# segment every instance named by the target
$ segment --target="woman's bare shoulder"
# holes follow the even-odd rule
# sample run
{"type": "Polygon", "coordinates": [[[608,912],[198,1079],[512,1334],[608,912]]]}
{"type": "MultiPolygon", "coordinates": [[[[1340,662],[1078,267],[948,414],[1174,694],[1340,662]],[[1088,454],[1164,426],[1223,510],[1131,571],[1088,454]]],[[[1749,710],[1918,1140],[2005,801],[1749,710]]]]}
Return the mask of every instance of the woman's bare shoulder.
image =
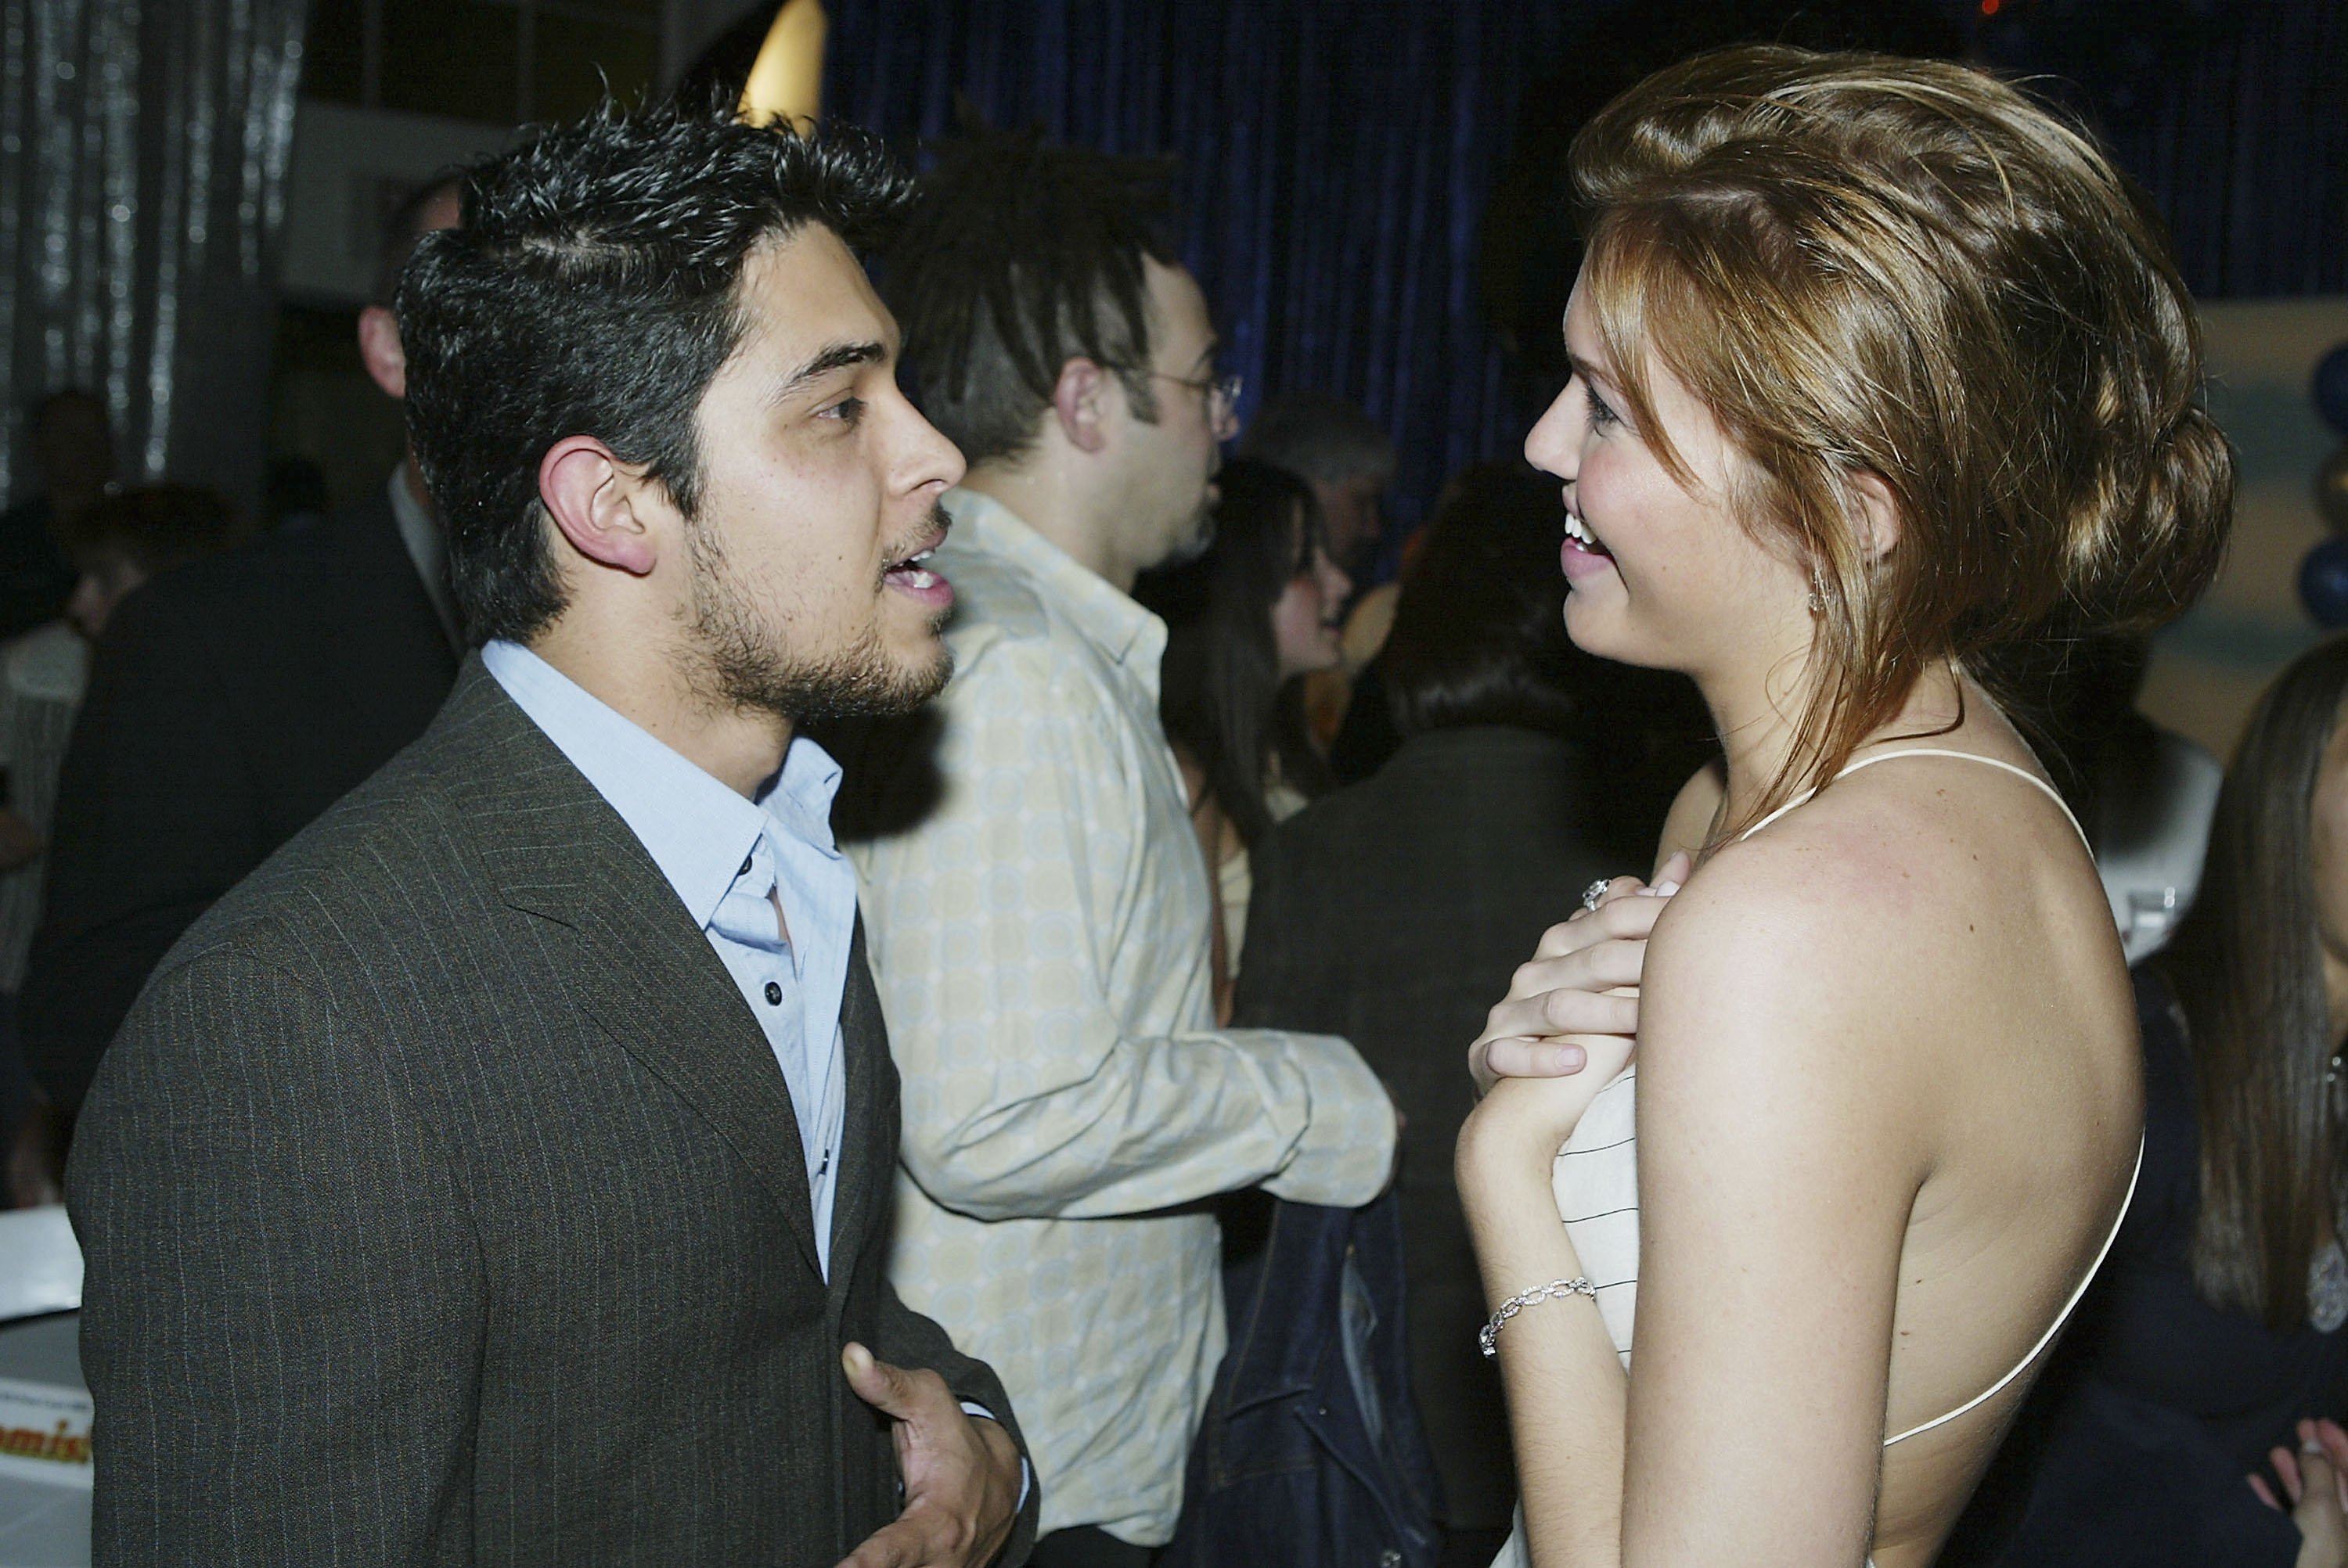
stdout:
{"type": "Polygon", "coordinates": [[[1982,904],[1992,884],[1957,813],[1943,803],[1861,799],[1855,790],[1838,803],[1825,795],[1751,838],[1722,847],[1694,875],[1658,920],[1646,954],[1641,1022],[1642,1078],[1686,1071],[1740,1072],[1751,1064],[1712,1058],[1759,1050],[1775,1062],[1774,1071],[1806,1076],[1849,1074],[1881,1086],[1903,1040],[1922,1045],[1963,995],[1972,968],[1964,933],[1982,934],[1992,921],[1982,904]]]}
{"type": "Polygon", "coordinates": [[[1919,988],[1912,974],[1923,931],[1903,892],[1876,886],[1869,867],[1824,855],[1800,838],[1758,839],[1723,851],[1695,873],[1658,919],[1645,957],[1637,1042],[1643,1188],[1651,1154],[1657,1169],[1711,1170],[1721,1156],[1756,1171],[1816,1159],[1818,1148],[1831,1147],[1841,1176],[1896,1187],[1929,1163],[1931,1086],[1924,1054],[1900,1049],[1919,1015],[1936,1010],[1930,981],[1919,988]]]}
{"type": "Polygon", "coordinates": [[[1840,992],[1851,979],[1879,976],[1888,961],[1910,956],[1938,922],[1933,906],[1946,853],[1912,840],[1900,843],[1888,823],[1821,820],[1794,829],[1789,819],[1767,834],[1722,847],[1697,870],[1658,920],[1649,945],[1644,989],[1652,996],[1660,987],[1728,987],[1747,997],[1761,989],[1792,1001],[1811,989],[1840,992]]]}
{"type": "Polygon", "coordinates": [[[2058,812],[2036,794],[2009,775],[1941,761],[1901,764],[1855,772],[1750,835],[1721,846],[1704,867],[1715,897],[1743,907],[1855,924],[1846,934],[1866,945],[1870,932],[1879,942],[1902,939],[1916,920],[1936,926],[1997,892],[2006,859],[2036,857],[2029,844],[2038,835],[2058,844],[2074,835],[2058,812]]]}

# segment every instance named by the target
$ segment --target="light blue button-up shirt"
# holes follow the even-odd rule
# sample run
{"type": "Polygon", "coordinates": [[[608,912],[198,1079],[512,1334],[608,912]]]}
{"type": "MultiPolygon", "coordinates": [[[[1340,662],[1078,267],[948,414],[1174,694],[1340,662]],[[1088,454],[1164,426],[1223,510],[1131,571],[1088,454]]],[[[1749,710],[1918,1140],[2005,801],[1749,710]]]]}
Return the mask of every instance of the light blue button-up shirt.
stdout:
{"type": "MultiPolygon", "coordinates": [[[[829,815],[842,775],[837,763],[814,742],[795,735],[779,773],[749,801],[597,699],[522,645],[499,639],[483,647],[482,661],[494,679],[615,811],[645,848],[727,969],[767,1037],[788,1087],[805,1154],[819,1255],[827,1276],[845,1091],[844,1045],[839,1020],[857,909],[857,878],[832,838],[829,815]],[[769,866],[790,939],[747,943],[727,936],[715,923],[738,882],[752,899],[763,898],[769,866]]],[[[1020,1509],[1032,1485],[1033,1470],[1023,1454],[1020,1509]]],[[[962,1400],[966,1414],[994,1419],[986,1406],[962,1400]]],[[[727,925],[745,902],[736,896],[727,925]]]]}
{"type": "Polygon", "coordinates": [[[593,696],[518,642],[493,640],[481,653],[489,673],[615,811],[644,847],[730,974],[769,1043],[788,1088],[806,1160],[818,1251],[827,1275],[846,1086],[840,1014],[857,907],[857,877],[832,839],[829,814],[841,777],[838,764],[814,742],[795,736],[778,776],[766,782],[757,800],[747,799],[593,696]],[[789,937],[763,942],[736,939],[742,913],[763,907],[769,867],[789,937]],[[732,893],[725,931],[716,921],[732,893]]]}

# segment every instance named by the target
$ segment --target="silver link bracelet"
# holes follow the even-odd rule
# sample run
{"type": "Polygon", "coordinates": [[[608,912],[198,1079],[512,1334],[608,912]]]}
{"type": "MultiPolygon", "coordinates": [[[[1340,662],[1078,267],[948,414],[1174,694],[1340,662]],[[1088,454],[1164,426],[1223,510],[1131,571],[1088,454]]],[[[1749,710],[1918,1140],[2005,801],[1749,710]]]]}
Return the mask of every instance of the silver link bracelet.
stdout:
{"type": "Polygon", "coordinates": [[[1488,1359],[1497,1356],[1497,1337],[1502,1326],[1528,1307],[1543,1301],[1578,1295],[1591,1297],[1594,1303],[1596,1287],[1587,1276],[1576,1276],[1570,1279],[1560,1279],[1535,1287],[1506,1299],[1478,1332],[1478,1341],[1483,1356],[1488,1359]]]}

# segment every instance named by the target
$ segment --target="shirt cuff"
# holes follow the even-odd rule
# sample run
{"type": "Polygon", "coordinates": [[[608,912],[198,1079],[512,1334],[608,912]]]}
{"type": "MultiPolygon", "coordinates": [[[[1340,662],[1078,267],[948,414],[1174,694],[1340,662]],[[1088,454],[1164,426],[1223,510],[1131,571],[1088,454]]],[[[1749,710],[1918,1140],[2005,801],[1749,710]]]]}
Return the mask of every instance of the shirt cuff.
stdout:
{"type": "MultiPolygon", "coordinates": [[[[1014,1512],[1023,1510],[1028,1498],[1032,1484],[1032,1469],[1024,1452],[1021,1456],[1022,1471],[1022,1483],[1014,1512]]],[[[991,1409],[975,1401],[961,1401],[960,1408],[967,1415],[1001,1423],[991,1409]]]]}
{"type": "Polygon", "coordinates": [[[1339,1037],[1291,1031],[1232,1030],[1230,1037],[1274,1043],[1288,1064],[1303,1080],[1306,1122],[1282,1168],[1261,1184],[1274,1197],[1307,1204],[1348,1208],[1367,1204],[1384,1190],[1393,1173],[1397,1131],[1395,1107],[1383,1084],[1350,1043],[1339,1037]]]}

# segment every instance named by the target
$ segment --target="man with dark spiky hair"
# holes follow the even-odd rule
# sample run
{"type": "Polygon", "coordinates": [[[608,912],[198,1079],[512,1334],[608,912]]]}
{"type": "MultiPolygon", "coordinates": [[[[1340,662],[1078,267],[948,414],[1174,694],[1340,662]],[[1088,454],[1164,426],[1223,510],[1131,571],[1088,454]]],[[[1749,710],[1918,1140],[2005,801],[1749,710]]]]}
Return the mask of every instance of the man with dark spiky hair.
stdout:
{"type": "Polygon", "coordinates": [[[858,927],[855,880],[826,823],[838,770],[797,728],[814,715],[903,711],[937,691],[950,668],[937,627],[953,592],[927,566],[962,460],[896,389],[896,330],[848,247],[902,199],[903,177],[866,138],[793,136],[670,107],[551,128],[466,178],[463,226],[423,241],[397,294],[413,450],[447,520],[449,579],[475,650],[426,734],[208,911],[165,958],[100,1067],[72,1158],[68,1202],[88,1260],[82,1346],[98,1414],[97,1557],[112,1563],[778,1563],[810,1568],[963,1568],[1023,1560],[1035,1519],[1009,1404],[994,1376],[896,1298],[884,1269],[899,1091],[858,927]]]}
{"type": "Polygon", "coordinates": [[[925,411],[964,448],[971,472],[945,502],[956,529],[937,559],[956,581],[960,609],[947,636],[957,661],[933,753],[871,745],[858,791],[886,805],[916,797],[932,763],[943,789],[921,820],[850,847],[864,876],[873,960],[907,1089],[893,1276],[903,1293],[997,1368],[1019,1404],[1045,1497],[1036,1562],[1058,1567],[1144,1563],[1174,1532],[1185,1463],[1224,1341],[1217,1223],[1198,1200],[1253,1184],[1305,1202],[1358,1205],[1379,1192],[1391,1163],[1395,1121],[1378,1082],[1342,1039],[1217,1027],[1211,994],[1210,890],[1179,776],[1156,713],[1164,625],[1128,596],[1137,574],[1201,542],[1220,439],[1234,433],[1234,387],[1216,371],[1214,335],[1202,292],[1155,230],[1159,168],[1045,145],[1034,135],[980,136],[947,150],[889,253],[884,282],[904,328],[925,411]]]}

